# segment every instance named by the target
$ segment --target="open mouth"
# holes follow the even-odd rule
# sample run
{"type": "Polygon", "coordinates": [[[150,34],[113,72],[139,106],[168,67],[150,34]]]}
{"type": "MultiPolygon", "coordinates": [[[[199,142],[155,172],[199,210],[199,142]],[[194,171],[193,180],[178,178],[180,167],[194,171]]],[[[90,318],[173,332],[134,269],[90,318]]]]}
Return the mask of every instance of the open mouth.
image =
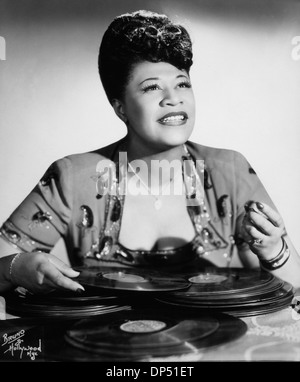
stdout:
{"type": "Polygon", "coordinates": [[[184,124],[187,120],[188,118],[186,113],[184,112],[180,112],[176,113],[170,113],[166,115],[162,118],[158,120],[158,122],[164,125],[172,126],[176,126],[184,124]]]}

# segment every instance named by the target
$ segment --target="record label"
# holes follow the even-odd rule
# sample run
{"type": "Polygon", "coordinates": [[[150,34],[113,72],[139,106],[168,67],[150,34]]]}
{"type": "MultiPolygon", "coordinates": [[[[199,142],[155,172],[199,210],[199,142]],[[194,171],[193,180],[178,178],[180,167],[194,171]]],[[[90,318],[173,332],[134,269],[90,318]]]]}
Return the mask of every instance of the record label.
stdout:
{"type": "Polygon", "coordinates": [[[120,282],[134,283],[139,282],[137,283],[146,282],[148,281],[144,278],[138,275],[129,273],[121,272],[110,272],[106,273],[103,273],[102,277],[109,280],[114,280],[120,282]]]}
{"type": "Polygon", "coordinates": [[[166,327],[167,324],[165,322],[154,320],[133,320],[135,321],[130,321],[125,323],[120,326],[120,329],[126,332],[133,333],[146,333],[155,332],[161,330],[166,327]]]}
{"type": "Polygon", "coordinates": [[[202,273],[204,274],[199,274],[188,279],[191,283],[198,284],[205,284],[216,283],[220,283],[226,280],[227,280],[227,276],[223,275],[212,274],[208,273],[202,273]]]}
{"type": "Polygon", "coordinates": [[[201,272],[195,272],[184,275],[180,275],[193,284],[185,291],[188,293],[192,293],[211,296],[213,294],[229,294],[254,290],[258,290],[268,285],[274,280],[274,276],[270,273],[261,271],[258,269],[230,268],[208,268],[201,272]]]}

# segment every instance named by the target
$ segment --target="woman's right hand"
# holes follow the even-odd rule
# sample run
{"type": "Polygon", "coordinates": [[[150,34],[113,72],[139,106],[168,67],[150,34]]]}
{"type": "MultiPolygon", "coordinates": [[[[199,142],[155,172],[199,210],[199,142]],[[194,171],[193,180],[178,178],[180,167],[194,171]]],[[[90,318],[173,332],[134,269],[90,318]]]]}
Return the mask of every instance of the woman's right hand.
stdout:
{"type": "Polygon", "coordinates": [[[36,293],[47,293],[57,289],[77,291],[79,290],[84,291],[84,288],[77,282],[71,279],[78,276],[80,274],[55,256],[50,254],[38,252],[18,254],[16,258],[12,261],[10,269],[10,280],[15,287],[25,287],[29,292],[36,293]]]}

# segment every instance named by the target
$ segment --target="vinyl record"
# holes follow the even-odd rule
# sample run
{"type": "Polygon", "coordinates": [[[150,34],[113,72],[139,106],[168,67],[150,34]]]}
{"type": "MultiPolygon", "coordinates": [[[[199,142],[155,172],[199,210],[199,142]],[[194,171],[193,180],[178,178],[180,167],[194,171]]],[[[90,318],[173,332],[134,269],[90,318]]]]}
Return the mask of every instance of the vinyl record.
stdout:
{"type": "Polygon", "coordinates": [[[83,361],[89,358],[93,360],[106,361],[135,361],[158,357],[166,357],[174,355],[195,354],[201,349],[216,346],[234,340],[246,333],[247,326],[244,322],[237,318],[222,314],[211,315],[205,314],[185,314],[181,311],[173,311],[162,309],[136,309],[131,311],[114,313],[94,319],[83,319],[72,325],[65,333],[65,343],[61,346],[59,351],[55,351],[48,346],[48,357],[60,360],[70,360],[83,361]]]}
{"type": "Polygon", "coordinates": [[[184,293],[186,296],[186,292],[190,295],[194,294],[204,296],[209,296],[209,298],[214,295],[218,296],[223,295],[231,295],[235,293],[240,293],[245,292],[249,294],[251,291],[255,291],[263,288],[267,288],[270,283],[274,280],[274,276],[267,272],[256,269],[232,268],[207,268],[203,271],[182,275],[191,285],[184,293]]]}
{"type": "Polygon", "coordinates": [[[183,278],[176,276],[162,273],[153,270],[119,267],[105,267],[105,269],[93,267],[94,268],[78,268],[81,272],[76,280],[84,286],[102,289],[106,289],[120,291],[151,292],[158,292],[182,290],[189,287],[190,283],[183,278]]]}

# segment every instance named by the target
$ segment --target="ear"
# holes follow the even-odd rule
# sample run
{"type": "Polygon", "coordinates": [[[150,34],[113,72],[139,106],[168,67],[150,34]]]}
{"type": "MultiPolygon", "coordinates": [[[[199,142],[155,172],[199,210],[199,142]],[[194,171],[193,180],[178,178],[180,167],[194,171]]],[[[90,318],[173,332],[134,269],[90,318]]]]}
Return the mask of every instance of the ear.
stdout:
{"type": "Polygon", "coordinates": [[[115,112],[118,117],[126,124],[127,124],[128,120],[124,110],[124,106],[122,102],[121,101],[117,99],[113,99],[112,101],[112,105],[115,112]]]}

